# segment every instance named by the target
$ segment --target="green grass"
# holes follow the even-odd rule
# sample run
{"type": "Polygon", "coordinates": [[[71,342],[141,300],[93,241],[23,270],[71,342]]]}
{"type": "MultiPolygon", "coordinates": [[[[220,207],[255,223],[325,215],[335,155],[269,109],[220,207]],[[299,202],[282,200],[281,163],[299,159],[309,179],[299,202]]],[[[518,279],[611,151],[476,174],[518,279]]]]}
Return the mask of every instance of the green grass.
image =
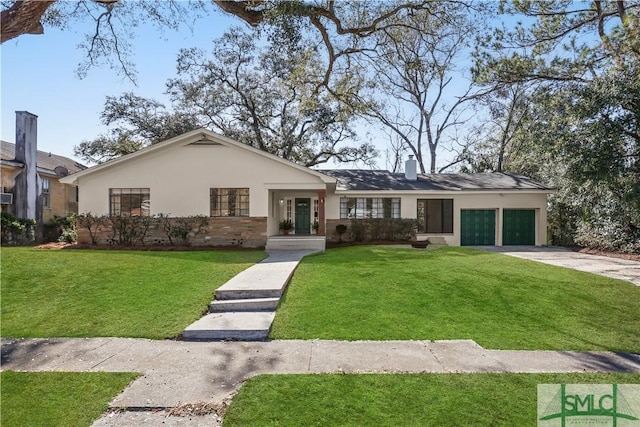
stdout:
{"type": "Polygon", "coordinates": [[[90,426],[108,407],[109,402],[133,380],[138,376],[132,373],[101,373],[40,372],[36,373],[5,371],[0,373],[1,387],[1,417],[0,424],[4,427],[17,427],[90,426]]]}
{"type": "Polygon", "coordinates": [[[1,248],[1,335],[5,337],[138,337],[161,339],[177,335],[188,325],[199,318],[211,300],[214,290],[238,273],[265,257],[262,251],[199,251],[179,252],[169,251],[49,250],[26,248],[1,248]]]}
{"type": "Polygon", "coordinates": [[[224,427],[245,426],[473,426],[535,426],[537,415],[537,384],[581,383],[640,383],[640,374],[378,374],[355,375],[261,375],[248,380],[234,398],[224,418],[224,427]]]}
{"type": "Polygon", "coordinates": [[[640,289],[629,283],[582,272],[467,248],[446,248],[430,251],[373,246],[361,246],[329,250],[324,254],[308,257],[301,262],[277,313],[271,336],[276,339],[409,340],[473,339],[485,348],[504,349],[527,349],[640,351],[640,289]]]}

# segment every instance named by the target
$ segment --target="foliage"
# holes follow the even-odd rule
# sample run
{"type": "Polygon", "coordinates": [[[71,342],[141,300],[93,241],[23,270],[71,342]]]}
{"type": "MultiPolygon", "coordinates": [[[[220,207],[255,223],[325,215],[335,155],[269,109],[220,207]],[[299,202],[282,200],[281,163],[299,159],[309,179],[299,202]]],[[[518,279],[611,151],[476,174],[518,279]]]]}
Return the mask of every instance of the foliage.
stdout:
{"type": "Polygon", "coordinates": [[[394,17],[401,26],[384,29],[375,34],[376,46],[365,53],[367,66],[371,69],[372,100],[369,104],[365,114],[381,124],[399,142],[395,148],[397,157],[406,151],[415,156],[421,173],[442,171],[459,161],[455,158],[453,163],[437,168],[437,154],[443,147],[451,151],[461,144],[458,135],[472,116],[465,106],[480,95],[478,88],[460,71],[459,62],[467,55],[469,39],[468,35],[473,29],[472,19],[482,20],[482,15],[472,13],[473,8],[463,3],[433,2],[427,10],[416,11],[408,10],[394,17]]]}
{"type": "Polygon", "coordinates": [[[88,372],[77,373],[67,372],[25,372],[3,371],[0,375],[2,391],[1,396],[2,411],[0,424],[4,426],[24,426],[35,427],[91,425],[109,406],[110,401],[139,375],[134,373],[88,372]]]}
{"type": "MultiPolygon", "coordinates": [[[[525,174],[557,188],[558,192],[550,198],[549,211],[550,235],[554,244],[578,244],[610,250],[637,252],[639,247],[640,207],[640,82],[637,77],[640,57],[640,31],[636,23],[640,15],[640,2],[608,2],[597,0],[585,8],[583,4],[560,1],[503,2],[503,12],[530,18],[521,21],[513,28],[497,28],[477,45],[475,73],[476,81],[501,87],[503,91],[520,94],[524,102],[511,96],[511,102],[503,102],[497,128],[493,126],[485,145],[478,145],[467,154],[467,167],[471,170],[501,170],[525,174]]],[[[489,102],[500,104],[498,91],[489,102]]]]}
{"type": "Polygon", "coordinates": [[[1,235],[3,244],[24,244],[33,242],[35,237],[34,235],[36,224],[37,226],[36,220],[32,219],[20,219],[8,212],[1,212],[0,215],[1,235]]]}
{"type": "Polygon", "coordinates": [[[397,340],[437,340],[472,339],[485,348],[499,349],[558,350],[604,350],[637,352],[640,347],[640,294],[633,284],[596,275],[473,249],[445,247],[434,250],[401,249],[382,246],[354,246],[327,250],[324,254],[304,258],[299,265],[276,314],[270,337],[274,339],[397,340]],[[328,293],[326,283],[341,283],[328,293]]]}
{"type": "Polygon", "coordinates": [[[415,239],[416,229],[416,221],[411,219],[389,218],[366,218],[362,219],[350,219],[351,231],[354,241],[358,242],[375,241],[407,241],[415,239]]]}
{"type": "MultiPolygon", "coordinates": [[[[47,227],[50,241],[57,241],[67,243],[74,243],[77,239],[76,222],[76,218],[75,214],[70,214],[65,217],[54,215],[47,227]]],[[[44,234],[47,234],[46,230],[44,234]]]]}
{"type": "Polygon", "coordinates": [[[83,213],[76,216],[76,223],[79,228],[84,228],[88,231],[93,245],[98,245],[98,233],[102,230],[101,226],[102,227],[107,225],[107,216],[97,216],[87,212],[88,213],[83,213]]]}
{"type": "Polygon", "coordinates": [[[476,124],[473,129],[470,143],[459,157],[465,162],[461,167],[462,172],[502,172],[509,171],[514,172],[513,164],[522,154],[523,129],[530,116],[531,89],[526,83],[516,83],[509,85],[496,87],[493,91],[475,100],[476,108],[487,109],[487,120],[476,124]]]}
{"type": "Polygon", "coordinates": [[[468,374],[452,373],[386,374],[260,375],[247,380],[234,398],[225,415],[224,427],[247,426],[293,426],[316,425],[320,419],[323,425],[360,426],[523,426],[535,424],[537,392],[537,384],[561,384],[570,383],[588,384],[637,383],[640,379],[639,373],[594,374],[577,373],[563,374],[498,374],[490,373],[468,374]]]}
{"type": "Polygon", "coordinates": [[[348,229],[348,227],[344,224],[338,224],[337,226],[336,224],[335,230],[339,237],[339,241],[342,242],[342,237],[346,232],[348,229]]]}
{"type": "Polygon", "coordinates": [[[168,215],[164,214],[159,214],[154,218],[161,223],[164,230],[171,245],[179,244],[180,245],[190,246],[193,240],[200,234],[206,231],[206,228],[209,223],[209,218],[203,215],[199,215],[184,217],[178,217],[172,218],[168,215]]]}
{"type": "Polygon", "coordinates": [[[151,216],[133,215],[111,215],[104,218],[112,234],[110,241],[111,244],[117,244],[126,246],[130,246],[136,244],[140,244],[144,245],[144,240],[151,225],[153,220],[151,216]]]}
{"type": "Polygon", "coordinates": [[[86,141],[76,148],[76,154],[88,161],[101,161],[122,155],[200,127],[210,128],[236,140],[308,167],[334,160],[339,162],[370,161],[376,153],[370,144],[347,144],[356,137],[351,128],[357,103],[353,98],[342,101],[334,95],[354,81],[348,75],[333,82],[334,92],[320,90],[315,83],[321,73],[319,56],[310,45],[265,45],[252,34],[233,29],[214,42],[211,56],[199,49],[182,49],[177,60],[178,75],[166,84],[172,100],[171,110],[156,101],[125,93],[118,98],[108,97],[102,115],[104,125],[115,125],[108,137],[102,136],[93,141],[86,141]]]}
{"type": "MultiPolygon", "coordinates": [[[[145,0],[132,2],[116,0],[70,1],[52,1],[44,2],[2,1],[2,12],[1,43],[26,34],[42,34],[45,27],[73,28],[78,22],[89,21],[94,29],[93,33],[85,34],[85,42],[78,46],[86,52],[87,59],[77,70],[82,77],[90,67],[106,64],[135,82],[135,73],[131,40],[135,40],[135,30],[143,20],[154,24],[162,35],[166,29],[179,31],[197,19],[212,12],[209,8],[213,5],[268,33],[270,39],[278,45],[296,44],[303,39],[308,39],[327,59],[321,78],[316,84],[327,87],[333,75],[345,75],[351,72],[355,56],[364,50],[361,43],[383,30],[406,27],[398,16],[408,13],[431,10],[435,3],[418,0],[407,0],[392,2],[339,2],[320,0],[278,0],[260,1],[192,0],[188,2],[171,0],[161,2],[145,0]]],[[[457,5],[457,1],[447,1],[448,4],[457,5]]]]}
{"type": "Polygon", "coordinates": [[[573,241],[578,244],[606,249],[631,252],[638,251],[640,220],[640,111],[640,81],[626,71],[612,70],[588,83],[565,84],[562,89],[538,89],[531,110],[532,117],[520,139],[521,155],[513,164],[514,168],[550,183],[560,189],[550,201],[550,224],[555,227],[551,234],[559,236],[559,242],[573,241]]]}
{"type": "Polygon", "coordinates": [[[85,161],[93,163],[99,163],[128,154],[132,153],[148,145],[163,141],[201,127],[200,123],[195,116],[185,113],[168,111],[166,107],[156,100],[143,98],[132,93],[124,93],[118,97],[112,96],[107,96],[101,118],[104,126],[113,126],[106,135],[101,135],[93,140],[86,140],[74,147],[74,154],[85,161]]]}
{"type": "Polygon", "coordinates": [[[189,324],[200,318],[216,289],[238,273],[264,258],[264,252],[248,250],[236,251],[157,251],[82,250],[78,249],[44,250],[29,248],[3,248],[1,256],[2,279],[1,284],[0,319],[1,337],[136,337],[156,339],[175,337],[189,324]]]}
{"type": "Polygon", "coordinates": [[[285,231],[290,231],[294,226],[293,222],[289,219],[284,219],[286,220],[282,220],[279,224],[279,229],[285,231]]]}

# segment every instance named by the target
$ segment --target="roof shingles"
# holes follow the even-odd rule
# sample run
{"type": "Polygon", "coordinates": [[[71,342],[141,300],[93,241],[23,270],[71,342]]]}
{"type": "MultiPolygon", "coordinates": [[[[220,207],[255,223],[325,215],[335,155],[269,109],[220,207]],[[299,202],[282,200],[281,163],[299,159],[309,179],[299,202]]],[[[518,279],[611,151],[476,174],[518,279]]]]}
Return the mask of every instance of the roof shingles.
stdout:
{"type": "MultiPolygon", "coordinates": [[[[86,167],[72,159],[62,156],[38,150],[37,153],[37,167],[51,174],[55,174],[54,170],[56,167],[61,166],[67,169],[70,173],[74,173],[86,169],[86,167]]],[[[1,140],[0,160],[5,163],[20,167],[23,165],[15,160],[15,152],[16,148],[15,144],[1,140]]]]}
{"type": "Polygon", "coordinates": [[[520,175],[501,173],[457,173],[435,174],[419,174],[416,181],[407,180],[403,173],[394,173],[384,170],[320,170],[319,172],[332,176],[338,180],[337,190],[350,191],[393,191],[416,190],[432,191],[515,190],[550,190],[552,189],[529,178],[520,175]]]}

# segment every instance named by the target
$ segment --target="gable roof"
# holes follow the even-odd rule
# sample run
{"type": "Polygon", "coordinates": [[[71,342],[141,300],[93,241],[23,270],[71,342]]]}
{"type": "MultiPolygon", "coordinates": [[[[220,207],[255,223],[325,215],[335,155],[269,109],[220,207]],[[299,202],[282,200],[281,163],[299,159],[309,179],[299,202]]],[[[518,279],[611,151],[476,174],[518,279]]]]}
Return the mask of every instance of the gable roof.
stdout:
{"type": "Polygon", "coordinates": [[[392,191],[415,190],[435,191],[514,190],[531,190],[552,191],[552,189],[529,178],[520,175],[501,173],[457,173],[435,174],[419,174],[416,181],[407,180],[403,173],[394,173],[384,170],[322,170],[323,173],[335,177],[338,181],[336,191],[392,191]]]}
{"type": "Polygon", "coordinates": [[[178,136],[162,142],[148,146],[133,153],[123,156],[89,168],[85,170],[61,179],[61,182],[69,184],[74,183],[76,179],[96,172],[110,168],[116,165],[134,160],[140,156],[144,156],[150,153],[165,149],[172,146],[177,146],[202,143],[200,144],[224,145],[243,149],[264,157],[312,175],[318,178],[323,182],[328,183],[335,183],[336,179],[330,176],[297,164],[251,146],[234,140],[203,128],[201,128],[178,136]]]}
{"type": "MultiPolygon", "coordinates": [[[[69,173],[75,173],[87,169],[87,167],[69,158],[48,152],[37,150],[37,157],[36,162],[39,172],[53,175],[57,175],[55,171],[56,167],[63,167],[69,171],[69,173]]],[[[0,158],[0,162],[4,165],[12,166],[20,168],[24,167],[23,163],[16,160],[15,159],[16,144],[5,141],[1,141],[0,158]]]]}

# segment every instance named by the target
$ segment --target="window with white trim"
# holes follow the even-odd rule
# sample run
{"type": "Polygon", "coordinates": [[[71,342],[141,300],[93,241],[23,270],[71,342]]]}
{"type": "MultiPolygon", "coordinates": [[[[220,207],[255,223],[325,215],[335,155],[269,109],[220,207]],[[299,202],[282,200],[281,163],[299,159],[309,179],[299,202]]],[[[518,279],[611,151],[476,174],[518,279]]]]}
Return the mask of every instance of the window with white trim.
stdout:
{"type": "Polygon", "coordinates": [[[340,218],[400,218],[400,198],[342,198],[340,201],[340,218]]]}

